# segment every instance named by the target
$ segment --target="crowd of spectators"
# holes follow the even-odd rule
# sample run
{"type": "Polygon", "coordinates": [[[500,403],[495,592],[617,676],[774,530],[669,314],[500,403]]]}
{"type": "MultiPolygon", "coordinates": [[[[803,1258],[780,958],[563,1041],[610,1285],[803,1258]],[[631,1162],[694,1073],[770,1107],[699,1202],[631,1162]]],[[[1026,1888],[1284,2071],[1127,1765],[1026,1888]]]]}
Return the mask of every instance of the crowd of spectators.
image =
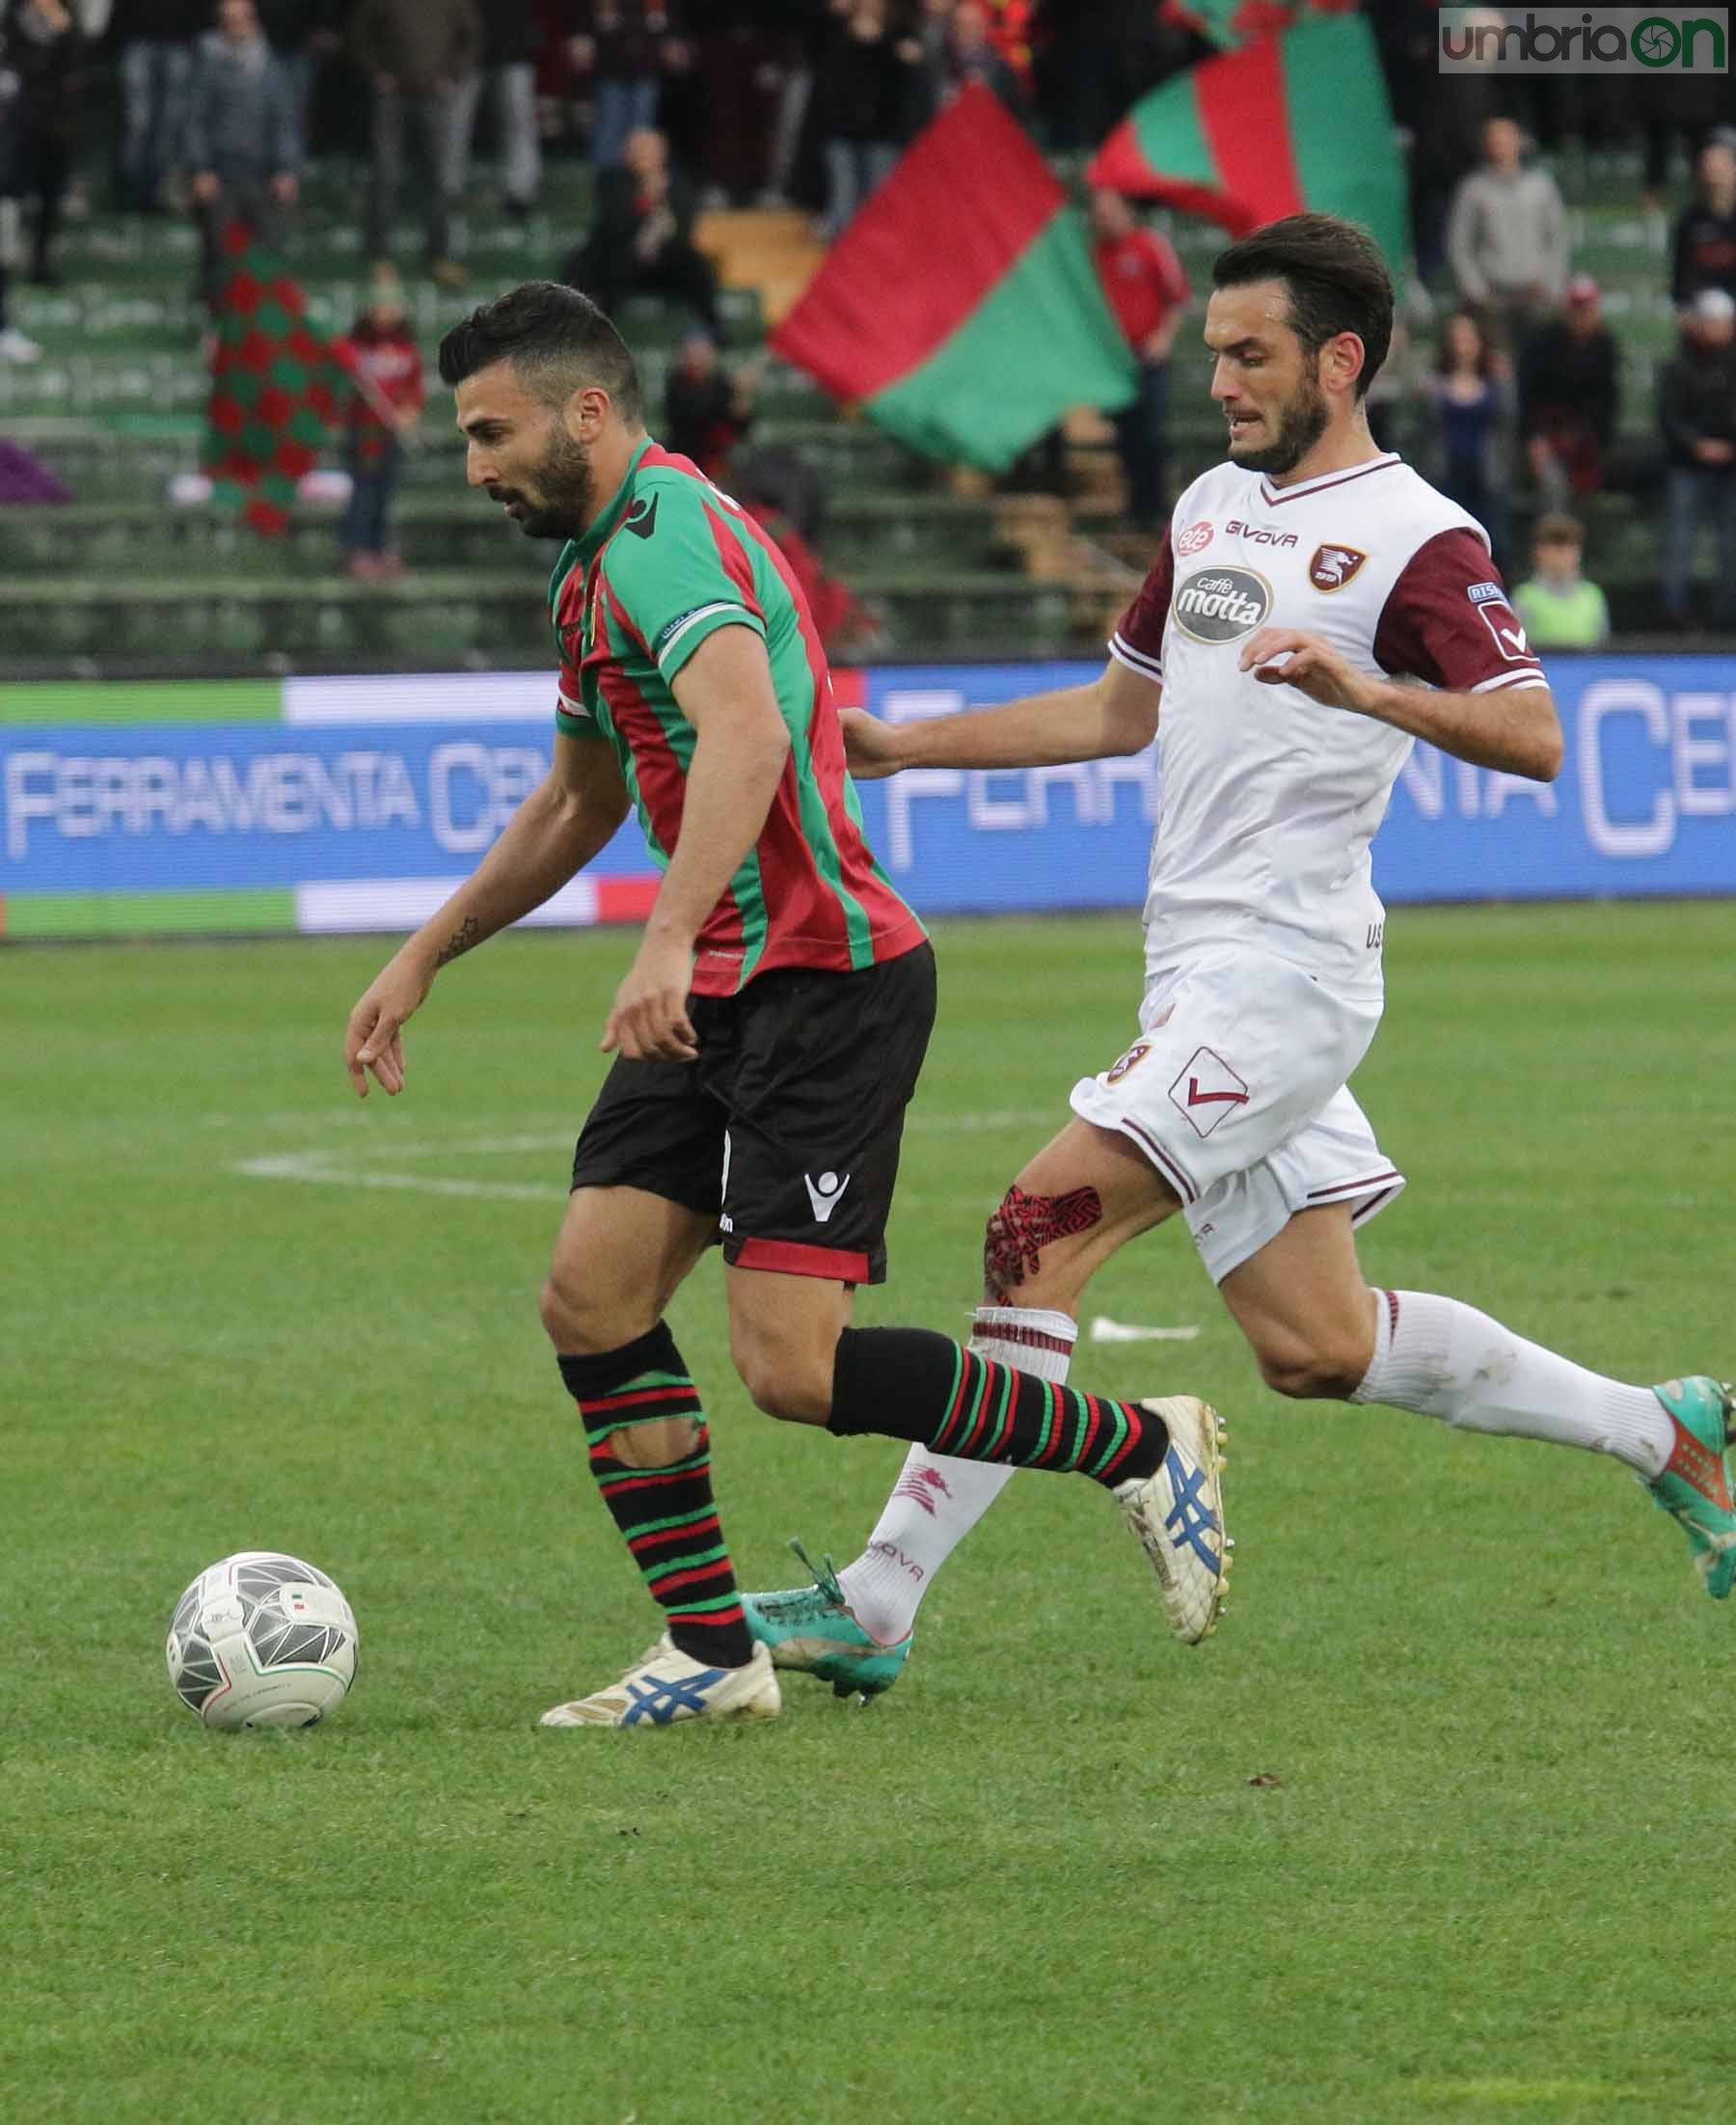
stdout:
{"type": "Polygon", "coordinates": [[[1608,490],[1628,491],[1648,501],[1662,487],[1664,524],[1659,583],[1663,613],[1675,626],[1697,617],[1721,629],[1736,628],[1736,133],[1714,125],[1696,145],[1693,194],[1675,216],[1667,259],[1657,262],[1676,316],[1676,346],[1657,371],[1654,441],[1623,443],[1620,342],[1604,316],[1603,291],[1593,275],[1573,271],[1568,218],[1546,162],[1527,159],[1525,136],[1509,116],[1492,112],[1481,125],[1480,159],[1460,177],[1448,204],[1444,254],[1460,305],[1439,326],[1437,370],[1427,387],[1434,477],[1489,530],[1497,558],[1510,567],[1514,499],[1538,508],[1530,601],[1545,628],[1607,632],[1602,594],[1580,575],[1586,532],[1570,509],[1608,490]],[[1711,612],[1696,608],[1693,588],[1702,535],[1713,533],[1717,573],[1711,612]]]}
{"type": "MultiPolygon", "coordinates": [[[[262,39],[272,81],[272,174],[299,175],[310,150],[368,157],[373,171],[365,217],[375,248],[383,251],[407,169],[413,165],[431,265],[450,264],[449,212],[469,196],[471,150],[481,123],[502,163],[501,210],[527,217],[537,204],[544,140],[580,138],[599,171],[620,167],[635,132],[660,128],[707,204],[795,200],[837,229],[918,130],[965,84],[982,81],[1060,149],[1089,145],[1134,92],[1204,48],[1142,0],[255,0],[252,30],[223,32],[237,46],[262,39]]],[[[41,200],[51,219],[76,131],[120,204],[137,214],[185,211],[211,123],[209,39],[219,32],[217,0],[0,0],[8,195],[41,200]],[[114,91],[100,109],[86,100],[81,127],[68,123],[77,68],[94,50],[114,91]]]]}
{"type": "MultiPolygon", "coordinates": [[[[667,422],[702,461],[722,470],[751,429],[757,371],[725,363],[716,270],[694,238],[699,213],[722,204],[801,207],[827,241],[841,236],[914,136],[967,84],[982,83],[1052,152],[1074,157],[1097,145],[1143,90],[1208,50],[1179,10],[1149,0],[0,0],[0,361],[26,361],[39,350],[6,321],[7,265],[50,284],[71,178],[134,217],[185,213],[200,230],[200,293],[212,295],[230,219],[292,247],[309,159],[346,154],[366,169],[355,216],[383,297],[369,312],[387,367],[400,204],[420,222],[420,269],[449,287],[466,279],[454,224],[461,208],[530,223],[539,206],[546,151],[585,154],[597,172],[586,227],[535,231],[554,267],[611,307],[641,293],[678,305],[693,328],[670,375],[667,422]],[[472,163],[479,135],[492,169],[479,193],[472,163]]],[[[1540,599],[1586,608],[1560,565],[1598,496],[1612,489],[1663,498],[1664,609],[1685,611],[1699,539],[1712,532],[1725,595],[1719,621],[1736,624],[1736,138],[1729,81],[1612,84],[1439,75],[1433,0],[1367,0],[1408,158],[1420,281],[1434,298],[1413,299],[1378,408],[1515,566],[1515,528],[1542,512],[1556,531],[1534,572],[1540,599]],[[1676,151],[1692,153],[1693,196],[1677,202],[1656,275],[1679,320],[1678,344],[1658,372],[1655,419],[1639,422],[1599,283],[1574,263],[1572,227],[1551,166],[1563,147],[1633,146],[1644,150],[1636,211],[1665,207],[1676,151]]],[[[1174,249],[1128,202],[1101,192],[1088,202],[1097,272],[1137,363],[1137,396],[1112,420],[1131,527],[1154,528],[1173,501],[1169,363],[1192,295],[1174,249]]],[[[400,437],[375,408],[367,462],[393,465],[400,437]]],[[[391,561],[390,540],[359,519],[351,553],[391,561]]]]}

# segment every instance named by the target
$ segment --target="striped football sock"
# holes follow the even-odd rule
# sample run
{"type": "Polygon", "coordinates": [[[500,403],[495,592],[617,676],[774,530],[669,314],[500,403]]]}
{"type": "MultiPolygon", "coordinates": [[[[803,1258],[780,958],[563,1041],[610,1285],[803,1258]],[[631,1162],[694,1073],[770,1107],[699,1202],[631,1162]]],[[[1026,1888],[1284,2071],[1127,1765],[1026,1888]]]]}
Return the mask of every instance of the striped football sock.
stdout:
{"type": "MultiPolygon", "coordinates": [[[[1009,1482],[1015,1470],[1009,1465],[936,1458],[922,1445],[912,1443],[899,1478],[861,1554],[837,1576],[855,1621],[882,1644],[896,1644],[911,1630],[920,1605],[941,1567],[1009,1482]]],[[[978,1309],[969,1349],[975,1356],[992,1358],[1058,1383],[1065,1383],[1078,1324],[1067,1314],[1052,1310],[984,1306],[978,1309]]]]}
{"type": "Polygon", "coordinates": [[[1162,1420],[1129,1403],[1096,1397],[978,1354],[935,1332],[904,1328],[847,1329],[838,1341],[829,1429],[837,1434],[878,1433],[913,1440],[936,1455],[1062,1472],[1078,1472],[1110,1486],[1155,1473],[1167,1450],[1168,1434],[1162,1420]]]}
{"type": "Polygon", "coordinates": [[[584,1425],[591,1472],[654,1599],[664,1611],[671,1642],[690,1657],[721,1667],[746,1666],[753,1650],[711,1485],[709,1434],[697,1393],[666,1326],[663,1323],[621,1349],[592,1357],[560,1356],[561,1376],[578,1404],[584,1425]],[[618,1459],[610,1450],[614,1435],[625,1428],[668,1419],[692,1421],[692,1442],[682,1458],[664,1466],[639,1468],[618,1459]]]}

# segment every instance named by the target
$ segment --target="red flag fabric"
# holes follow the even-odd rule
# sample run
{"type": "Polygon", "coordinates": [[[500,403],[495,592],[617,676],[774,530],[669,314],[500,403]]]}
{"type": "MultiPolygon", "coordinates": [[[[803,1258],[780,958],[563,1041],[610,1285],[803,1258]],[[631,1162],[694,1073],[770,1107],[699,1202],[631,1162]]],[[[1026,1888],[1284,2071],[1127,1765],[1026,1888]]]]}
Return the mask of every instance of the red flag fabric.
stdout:
{"type": "Polygon", "coordinates": [[[998,469],[1073,405],[1120,406],[1132,395],[1132,364],[1092,266],[1082,221],[1035,147],[992,93],[978,83],[963,90],[915,141],[885,182],[863,205],[770,343],[899,438],[933,454],[998,469]]]}
{"type": "Polygon", "coordinates": [[[1216,221],[1234,236],[1304,208],[1340,214],[1368,225],[1395,267],[1401,267],[1410,250],[1404,172],[1373,37],[1364,17],[1322,14],[1312,16],[1281,35],[1194,66],[1147,94],[1104,142],[1088,168],[1087,180],[1135,198],[1153,199],[1216,221]]]}

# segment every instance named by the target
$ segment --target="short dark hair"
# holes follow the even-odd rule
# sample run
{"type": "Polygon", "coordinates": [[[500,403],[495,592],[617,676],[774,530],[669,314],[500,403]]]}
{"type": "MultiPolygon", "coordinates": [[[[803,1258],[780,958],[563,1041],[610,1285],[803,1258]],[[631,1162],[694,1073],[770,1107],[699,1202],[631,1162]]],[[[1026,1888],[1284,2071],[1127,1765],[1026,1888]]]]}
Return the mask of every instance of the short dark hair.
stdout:
{"type": "Polygon", "coordinates": [[[1547,512],[1538,516],[1533,528],[1533,540],[1535,545],[1569,545],[1583,549],[1586,542],[1585,529],[1578,519],[1564,512],[1547,512]]]}
{"type": "Polygon", "coordinates": [[[480,305],[444,337],[438,353],[440,378],[450,388],[498,362],[507,362],[530,390],[550,404],[563,405],[573,392],[594,384],[606,390],[625,422],[636,424],[642,417],[643,397],[636,363],[622,338],[601,308],[579,290],[551,281],[526,282],[494,301],[480,305]]]}
{"type": "Polygon", "coordinates": [[[1288,324],[1312,354],[1340,333],[1353,333],[1363,341],[1365,360],[1355,390],[1363,397],[1390,351],[1395,301],[1392,278],[1372,234],[1359,225],[1337,216],[1307,211],[1261,226],[1227,248],[1213,262],[1213,287],[1238,286],[1267,280],[1283,280],[1288,291],[1288,324]]]}

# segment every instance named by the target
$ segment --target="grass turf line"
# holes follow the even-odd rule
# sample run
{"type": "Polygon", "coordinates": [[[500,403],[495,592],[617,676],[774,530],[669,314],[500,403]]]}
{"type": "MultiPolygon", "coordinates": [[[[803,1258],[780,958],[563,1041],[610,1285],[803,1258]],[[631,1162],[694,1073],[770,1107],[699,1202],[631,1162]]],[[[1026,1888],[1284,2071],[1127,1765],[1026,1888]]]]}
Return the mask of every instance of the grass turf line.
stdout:
{"type": "MultiPolygon", "coordinates": [[[[1729,1613],[1697,1592],[1681,1539],[1613,1464],[1384,1412],[1285,1404],[1263,1391],[1178,1228],[1141,1241],[1099,1279],[1087,1311],[1204,1327],[1192,1346],[1081,1348],[1079,1381],[1113,1394],[1199,1389],[1230,1415],[1238,1588],[1225,1631],[1197,1654],[1167,1644],[1144,1567],[1091,1487],[1026,1476],[971,1539],[927,1603],[907,1679],[866,1715],[792,1677],[778,1724],[642,1737],[533,1733],[541,1707],[613,1675],[656,1622],[598,1500],[533,1314],[572,1132],[605,1066],[593,1046],[632,938],[513,938],[450,970],[408,1036],[409,1094],[355,1106],[337,1059],[343,1016],[382,954],[366,941],[23,951],[6,957],[0,1156],[10,1183],[0,1315],[10,1505],[0,1590],[11,1648],[0,1852],[0,2107],[22,2119],[758,2120],[1122,2119],[1662,2118],[1712,2113],[1736,2060],[1720,1993],[1729,1613]],[[170,1604],[203,1564],[253,1544],[303,1552],[339,1577],[364,1631],[358,1688],[332,1725],[302,1735],[207,1736],[174,1703],[159,1659],[170,1604]],[[241,1160],[318,1151],[327,1168],[548,1191],[463,1198],[244,1178],[241,1160]]],[[[1389,1021],[1356,1087],[1412,1190],[1363,1237],[1373,1277],[1459,1295],[1585,1362],[1636,1379],[1732,1365],[1729,1087],[1736,1081],[1736,908],[1701,905],[1402,913],[1392,924],[1389,1021]]],[[[1072,1077],[1114,1057],[1135,1029],[1138,939],[1126,919],[941,926],[941,1022],[908,1147],[889,1282],[859,1317],[963,1328],[987,1208],[1064,1112],[1072,1077]]],[[[786,1533],[852,1555],[901,1457],[890,1443],[818,1439],[755,1417],[728,1370],[715,1260],[678,1301],[673,1323],[713,1414],[720,1504],[745,1586],[787,1584],[786,1533]]]]}

